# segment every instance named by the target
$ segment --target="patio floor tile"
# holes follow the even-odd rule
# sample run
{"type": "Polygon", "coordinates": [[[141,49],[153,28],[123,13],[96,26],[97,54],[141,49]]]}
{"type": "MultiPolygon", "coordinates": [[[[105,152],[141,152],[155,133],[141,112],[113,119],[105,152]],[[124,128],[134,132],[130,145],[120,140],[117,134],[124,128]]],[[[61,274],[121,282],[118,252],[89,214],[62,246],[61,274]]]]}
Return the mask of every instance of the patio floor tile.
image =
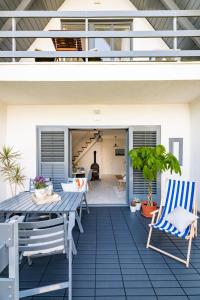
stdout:
{"type": "Polygon", "coordinates": [[[158,287],[160,288],[155,288],[155,291],[156,295],[160,295],[160,296],[162,295],[173,296],[177,296],[181,295],[179,296],[185,295],[185,293],[183,289],[181,288],[172,288],[174,287],[168,288],[162,288],[158,287]]]}
{"type": "Polygon", "coordinates": [[[153,289],[154,288],[126,288],[125,291],[126,289],[126,294],[127,296],[134,295],[132,296],[138,295],[138,296],[142,295],[143,296],[145,295],[146,297],[150,296],[155,295],[155,293],[153,289]]]}
{"type": "Polygon", "coordinates": [[[148,300],[146,299],[151,300],[157,300],[157,297],[155,296],[148,296],[148,299],[146,295],[144,296],[140,296],[136,295],[138,296],[127,296],[127,300],[148,300]]]}
{"type": "MultiPolygon", "coordinates": [[[[73,260],[73,300],[170,300],[200,300],[200,241],[198,238],[193,244],[190,269],[178,262],[146,248],[146,242],[148,230],[148,220],[142,217],[139,212],[133,215],[127,207],[113,207],[95,208],[92,206],[90,216],[84,210],[83,217],[84,234],[80,234],[77,228],[73,229],[76,242],[78,253],[73,260]]],[[[28,266],[25,259],[20,266],[20,286],[22,289],[31,288],[47,284],[55,283],[67,280],[68,269],[66,257],[62,255],[40,258],[33,260],[32,266],[28,266]]],[[[164,234],[155,231],[154,236],[154,243],[159,243],[164,250],[168,250],[177,255],[184,255],[186,248],[186,243],[164,234]]],[[[43,295],[23,299],[27,300],[67,300],[67,290],[62,290],[56,292],[43,294],[43,295]]]]}

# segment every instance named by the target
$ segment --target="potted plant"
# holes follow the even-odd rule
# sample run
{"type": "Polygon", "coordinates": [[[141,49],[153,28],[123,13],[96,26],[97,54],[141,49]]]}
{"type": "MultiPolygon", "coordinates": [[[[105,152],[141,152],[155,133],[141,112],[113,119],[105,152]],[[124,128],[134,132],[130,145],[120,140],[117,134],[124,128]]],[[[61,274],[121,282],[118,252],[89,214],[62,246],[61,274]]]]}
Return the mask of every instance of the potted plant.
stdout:
{"type": "Polygon", "coordinates": [[[35,190],[35,194],[36,198],[41,198],[47,195],[48,193],[48,189],[47,191],[48,184],[47,186],[46,181],[44,177],[42,176],[39,176],[35,177],[35,178],[33,182],[35,190]]]}
{"type": "Polygon", "coordinates": [[[134,200],[136,204],[136,210],[140,210],[141,208],[141,200],[139,198],[135,198],[135,200],[134,200]]]}
{"type": "Polygon", "coordinates": [[[18,160],[20,159],[21,155],[19,152],[14,152],[13,147],[5,146],[5,144],[0,152],[0,171],[5,181],[8,181],[11,190],[12,196],[16,196],[18,187],[22,186],[23,188],[25,179],[26,178],[23,173],[23,170],[20,165],[18,160]]]}
{"type": "Polygon", "coordinates": [[[136,212],[136,204],[134,200],[132,200],[130,204],[130,209],[132,213],[136,212]]]}
{"type": "Polygon", "coordinates": [[[155,147],[148,147],[144,146],[139,148],[133,149],[129,151],[129,155],[132,161],[133,169],[136,169],[142,171],[144,179],[148,181],[148,191],[147,200],[142,202],[142,212],[144,216],[148,217],[152,217],[151,212],[157,209],[157,203],[153,201],[152,188],[152,182],[157,179],[157,175],[169,170],[172,174],[174,172],[177,174],[181,175],[181,170],[180,165],[178,161],[175,156],[171,153],[166,151],[166,148],[162,145],[158,145],[155,147]]]}

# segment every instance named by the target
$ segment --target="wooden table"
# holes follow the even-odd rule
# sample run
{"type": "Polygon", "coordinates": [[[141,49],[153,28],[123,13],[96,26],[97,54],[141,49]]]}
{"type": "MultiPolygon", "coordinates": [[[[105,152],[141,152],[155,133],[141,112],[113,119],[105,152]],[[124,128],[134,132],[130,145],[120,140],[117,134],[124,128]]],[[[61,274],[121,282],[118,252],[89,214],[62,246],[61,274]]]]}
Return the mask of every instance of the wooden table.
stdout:
{"type": "MultiPolygon", "coordinates": [[[[73,244],[72,237],[72,231],[75,224],[76,213],[77,209],[81,202],[84,193],[78,192],[63,192],[59,193],[61,197],[61,201],[45,204],[39,205],[35,204],[32,200],[32,193],[28,192],[24,192],[19,194],[16,196],[6,200],[0,203],[0,212],[8,214],[13,213],[19,214],[36,213],[58,213],[66,216],[67,224],[66,223],[67,229],[67,238],[69,242],[68,256],[68,260],[69,276],[67,284],[68,292],[68,299],[71,300],[72,298],[72,242],[73,244]]],[[[27,297],[31,295],[37,294],[37,293],[40,288],[35,289],[27,290],[20,292],[19,297],[27,297]]],[[[55,289],[57,290],[63,288],[62,283],[57,283],[55,289]]],[[[52,286],[48,286],[49,290],[50,291],[54,290],[53,284],[52,286]]]]}

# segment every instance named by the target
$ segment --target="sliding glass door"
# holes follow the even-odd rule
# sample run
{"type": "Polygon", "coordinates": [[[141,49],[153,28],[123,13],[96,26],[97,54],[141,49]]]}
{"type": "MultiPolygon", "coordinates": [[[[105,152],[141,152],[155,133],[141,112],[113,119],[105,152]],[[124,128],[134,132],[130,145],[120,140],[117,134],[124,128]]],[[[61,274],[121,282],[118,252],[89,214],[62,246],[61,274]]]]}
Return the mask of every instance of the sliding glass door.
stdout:
{"type": "MultiPolygon", "coordinates": [[[[130,51],[131,49],[131,39],[129,38],[110,38],[104,37],[106,38],[91,38],[89,41],[89,48],[90,50],[103,51],[130,51]]],[[[118,22],[106,21],[102,23],[97,21],[98,22],[90,23],[89,26],[89,30],[96,31],[130,31],[132,26],[131,22],[126,22],[122,21],[118,22]]],[[[115,60],[113,61],[123,60],[118,58],[113,59],[109,58],[105,58],[102,60],[107,61],[115,60]]]]}

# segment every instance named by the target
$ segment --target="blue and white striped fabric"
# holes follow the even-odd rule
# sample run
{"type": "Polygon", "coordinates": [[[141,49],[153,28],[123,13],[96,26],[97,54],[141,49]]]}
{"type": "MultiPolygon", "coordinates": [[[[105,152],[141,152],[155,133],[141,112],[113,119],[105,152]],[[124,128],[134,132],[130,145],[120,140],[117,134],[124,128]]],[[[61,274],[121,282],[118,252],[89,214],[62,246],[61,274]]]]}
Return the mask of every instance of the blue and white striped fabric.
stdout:
{"type": "Polygon", "coordinates": [[[181,207],[185,209],[190,212],[192,212],[193,208],[194,200],[195,182],[186,181],[178,180],[174,180],[170,179],[168,183],[168,187],[167,192],[165,205],[161,216],[158,222],[152,226],[168,233],[170,233],[176,236],[184,238],[189,234],[190,230],[190,226],[188,226],[184,232],[181,232],[177,230],[174,226],[167,221],[166,222],[165,217],[177,207],[181,207]]]}

